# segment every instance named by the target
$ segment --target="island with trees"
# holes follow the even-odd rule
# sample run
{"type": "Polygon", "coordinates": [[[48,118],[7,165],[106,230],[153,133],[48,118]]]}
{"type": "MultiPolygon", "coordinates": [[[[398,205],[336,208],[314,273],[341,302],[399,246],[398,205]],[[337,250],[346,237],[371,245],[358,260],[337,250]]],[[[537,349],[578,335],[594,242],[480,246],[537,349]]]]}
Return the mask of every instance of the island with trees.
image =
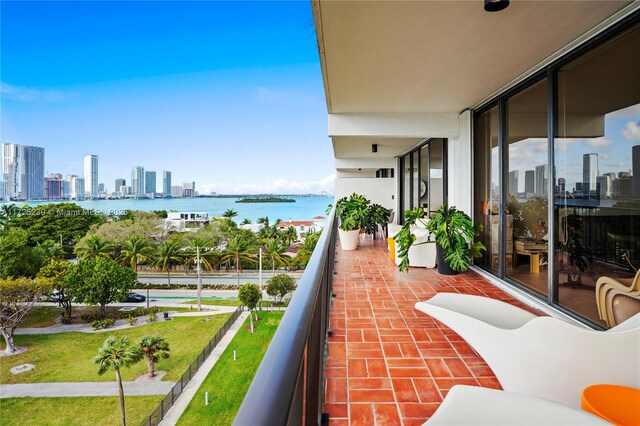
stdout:
{"type": "Polygon", "coordinates": [[[237,203],[292,203],[297,201],[292,198],[270,196],[268,197],[249,197],[240,199],[235,201],[237,203]]]}

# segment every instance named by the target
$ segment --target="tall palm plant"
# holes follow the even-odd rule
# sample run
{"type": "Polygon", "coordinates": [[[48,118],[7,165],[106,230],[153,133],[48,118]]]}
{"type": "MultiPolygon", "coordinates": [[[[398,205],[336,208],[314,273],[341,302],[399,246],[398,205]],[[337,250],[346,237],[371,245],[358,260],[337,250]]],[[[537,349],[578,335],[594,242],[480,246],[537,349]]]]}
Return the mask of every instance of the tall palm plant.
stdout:
{"type": "Polygon", "coordinates": [[[185,265],[195,264],[197,262],[198,252],[199,250],[199,255],[202,266],[207,270],[211,270],[215,269],[216,261],[218,260],[215,251],[211,246],[211,242],[201,237],[196,237],[189,240],[189,245],[183,253],[183,260],[185,265]]]}
{"type": "Polygon", "coordinates": [[[46,240],[41,243],[37,245],[42,251],[47,262],[47,263],[51,263],[58,260],[62,260],[64,257],[64,251],[61,245],[52,240],[46,240]]]}
{"type": "Polygon", "coordinates": [[[134,234],[129,237],[124,243],[121,254],[121,263],[124,265],[128,265],[137,272],[139,263],[148,261],[151,257],[153,250],[150,242],[138,235],[134,234]]]}
{"type": "Polygon", "coordinates": [[[155,255],[154,265],[164,271],[166,271],[168,275],[168,285],[170,285],[170,273],[172,266],[182,261],[183,255],[181,246],[176,241],[166,241],[158,246],[155,255]]]}
{"type": "Polygon", "coordinates": [[[122,425],[126,426],[126,420],[124,394],[120,369],[128,367],[140,361],[142,356],[140,349],[136,347],[130,347],[128,337],[124,336],[118,339],[112,336],[105,340],[103,344],[98,350],[98,355],[93,358],[92,362],[99,365],[98,374],[101,375],[110,370],[114,370],[118,387],[118,391],[121,413],[122,425]]]}
{"type": "Polygon", "coordinates": [[[156,375],[155,368],[156,363],[161,359],[166,359],[170,357],[169,352],[170,351],[169,344],[164,338],[157,336],[144,336],[139,342],[140,349],[143,357],[147,360],[148,372],[148,377],[152,378],[156,375]]]}
{"type": "Polygon", "coordinates": [[[222,216],[226,218],[230,218],[230,219],[237,216],[238,215],[237,211],[236,211],[232,209],[227,209],[223,214],[222,216]]]}
{"type": "Polygon", "coordinates": [[[278,239],[267,239],[264,243],[264,247],[266,251],[266,256],[272,264],[272,270],[274,276],[275,272],[276,265],[281,266],[288,265],[289,258],[285,253],[285,248],[282,244],[278,239]]]}
{"type": "Polygon", "coordinates": [[[240,273],[242,268],[241,263],[244,260],[255,264],[255,253],[251,242],[246,235],[240,233],[237,234],[229,240],[222,259],[223,261],[233,259],[235,262],[237,277],[237,284],[240,285],[240,273]]]}
{"type": "Polygon", "coordinates": [[[102,258],[111,259],[114,246],[97,234],[94,234],[83,240],[76,246],[75,250],[76,254],[82,258],[102,258]]]}

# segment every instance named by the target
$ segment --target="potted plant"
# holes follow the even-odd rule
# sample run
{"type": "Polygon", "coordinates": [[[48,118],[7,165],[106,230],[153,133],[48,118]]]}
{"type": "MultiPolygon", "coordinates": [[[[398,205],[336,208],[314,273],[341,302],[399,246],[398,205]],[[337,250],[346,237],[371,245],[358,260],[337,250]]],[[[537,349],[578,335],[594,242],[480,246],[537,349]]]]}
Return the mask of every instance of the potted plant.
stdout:
{"type": "Polygon", "coordinates": [[[336,206],[336,213],[340,220],[339,233],[342,250],[354,250],[357,248],[359,236],[361,229],[365,227],[370,202],[363,196],[355,193],[348,197],[344,197],[337,201],[336,206]]]}
{"type": "Polygon", "coordinates": [[[478,235],[482,228],[480,224],[474,225],[469,216],[456,208],[443,205],[433,216],[430,220],[424,219],[424,209],[418,208],[405,212],[405,221],[400,232],[394,238],[398,247],[398,255],[401,259],[399,266],[400,271],[406,272],[409,266],[408,253],[416,238],[410,229],[418,222],[422,223],[430,233],[427,243],[431,241],[431,235],[435,239],[437,254],[437,262],[439,274],[451,275],[468,270],[474,259],[481,256],[482,251],[486,250],[485,246],[479,241],[473,242],[474,237],[478,235]]]}
{"type": "Polygon", "coordinates": [[[379,225],[386,226],[390,217],[391,211],[378,204],[370,204],[367,209],[364,226],[364,229],[367,234],[371,234],[375,238],[377,227],[379,225]]]}

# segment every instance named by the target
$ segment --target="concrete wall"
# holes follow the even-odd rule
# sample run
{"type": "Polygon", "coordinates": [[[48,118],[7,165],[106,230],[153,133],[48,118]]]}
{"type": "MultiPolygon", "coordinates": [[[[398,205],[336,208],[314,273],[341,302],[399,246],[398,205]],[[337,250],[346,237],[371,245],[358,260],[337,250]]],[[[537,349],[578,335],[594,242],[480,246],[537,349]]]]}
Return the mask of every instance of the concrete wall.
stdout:
{"type": "Polygon", "coordinates": [[[449,206],[454,206],[472,216],[473,197],[472,168],[472,115],[469,109],[459,115],[459,135],[448,139],[448,202],[449,206]]]}
{"type": "Polygon", "coordinates": [[[365,196],[373,203],[379,204],[388,209],[396,209],[395,200],[396,190],[394,178],[343,178],[337,177],[335,185],[335,195],[336,199],[351,195],[354,192],[365,196]]]}

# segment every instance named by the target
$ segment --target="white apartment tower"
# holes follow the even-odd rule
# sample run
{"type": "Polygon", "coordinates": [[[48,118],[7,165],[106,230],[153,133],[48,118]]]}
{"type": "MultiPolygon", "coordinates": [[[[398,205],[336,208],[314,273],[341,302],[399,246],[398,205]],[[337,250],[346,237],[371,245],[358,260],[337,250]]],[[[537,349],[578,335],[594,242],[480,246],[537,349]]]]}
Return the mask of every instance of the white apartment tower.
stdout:
{"type": "Polygon", "coordinates": [[[44,198],[44,148],[10,143],[11,144],[2,144],[2,173],[1,180],[7,181],[7,191],[9,197],[20,200],[36,200],[44,198]]]}
{"type": "Polygon", "coordinates": [[[84,176],[85,192],[87,197],[93,198],[97,197],[99,192],[98,187],[99,187],[98,178],[98,155],[84,155],[84,176]]]}
{"type": "Polygon", "coordinates": [[[132,194],[137,197],[143,197],[145,193],[145,172],[144,167],[138,166],[133,166],[131,173],[131,186],[132,194]]]}

